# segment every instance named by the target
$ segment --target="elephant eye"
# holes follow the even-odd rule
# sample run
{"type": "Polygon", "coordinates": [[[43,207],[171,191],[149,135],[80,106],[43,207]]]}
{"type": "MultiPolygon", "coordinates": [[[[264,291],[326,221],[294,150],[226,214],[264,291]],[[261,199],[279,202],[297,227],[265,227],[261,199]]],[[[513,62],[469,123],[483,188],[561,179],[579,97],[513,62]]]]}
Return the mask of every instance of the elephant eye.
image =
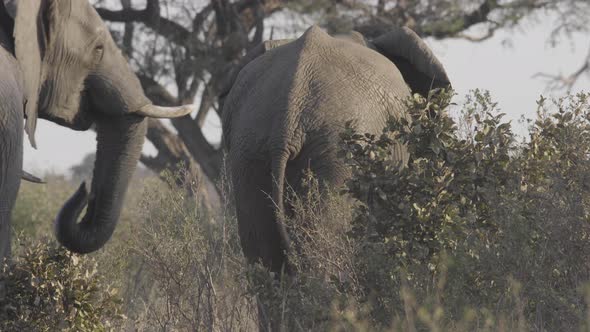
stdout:
{"type": "Polygon", "coordinates": [[[95,58],[97,62],[102,60],[104,49],[104,45],[100,44],[94,48],[95,56],[95,58]]]}

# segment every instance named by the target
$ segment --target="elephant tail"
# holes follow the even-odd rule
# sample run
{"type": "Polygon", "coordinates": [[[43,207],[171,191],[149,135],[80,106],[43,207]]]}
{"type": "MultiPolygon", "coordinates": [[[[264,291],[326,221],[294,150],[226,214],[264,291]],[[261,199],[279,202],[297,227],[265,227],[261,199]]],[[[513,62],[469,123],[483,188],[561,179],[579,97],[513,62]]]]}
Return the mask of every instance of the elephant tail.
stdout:
{"type": "MultiPolygon", "coordinates": [[[[271,164],[272,184],[272,198],[276,207],[277,225],[277,229],[279,233],[281,244],[286,254],[288,254],[291,250],[291,242],[284,220],[285,213],[284,192],[286,167],[290,156],[289,151],[285,150],[280,153],[273,154],[273,158],[271,164]]],[[[289,270],[288,266],[285,267],[289,270]]]]}

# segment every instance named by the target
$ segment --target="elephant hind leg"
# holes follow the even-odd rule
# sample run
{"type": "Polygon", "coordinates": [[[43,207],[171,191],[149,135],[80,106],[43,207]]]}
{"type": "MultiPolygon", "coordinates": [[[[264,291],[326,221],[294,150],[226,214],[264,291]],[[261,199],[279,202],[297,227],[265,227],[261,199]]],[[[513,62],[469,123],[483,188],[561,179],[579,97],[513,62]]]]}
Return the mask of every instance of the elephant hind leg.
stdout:
{"type": "Polygon", "coordinates": [[[288,163],[286,171],[286,180],[295,192],[299,194],[304,194],[304,189],[303,182],[306,172],[310,172],[320,183],[322,187],[326,185],[333,187],[338,187],[344,184],[346,179],[350,178],[350,171],[342,159],[338,157],[339,148],[337,144],[331,144],[324,142],[310,142],[303,146],[299,155],[288,163]]]}
{"type": "MultiPolygon", "coordinates": [[[[233,179],[239,235],[243,252],[249,264],[260,263],[266,268],[275,273],[275,278],[282,278],[283,269],[287,262],[286,252],[282,245],[275,215],[276,207],[271,197],[273,185],[270,165],[266,162],[250,160],[232,164],[233,179]]],[[[280,331],[281,316],[277,314],[276,309],[268,297],[268,291],[272,295],[275,289],[271,288],[260,294],[256,295],[259,331],[280,331]]]]}
{"type": "Polygon", "coordinates": [[[243,160],[232,163],[232,169],[239,233],[243,251],[249,263],[261,263],[273,272],[280,273],[286,261],[285,250],[282,244],[275,216],[275,205],[272,200],[272,179],[270,165],[266,162],[258,160],[243,160]]]}

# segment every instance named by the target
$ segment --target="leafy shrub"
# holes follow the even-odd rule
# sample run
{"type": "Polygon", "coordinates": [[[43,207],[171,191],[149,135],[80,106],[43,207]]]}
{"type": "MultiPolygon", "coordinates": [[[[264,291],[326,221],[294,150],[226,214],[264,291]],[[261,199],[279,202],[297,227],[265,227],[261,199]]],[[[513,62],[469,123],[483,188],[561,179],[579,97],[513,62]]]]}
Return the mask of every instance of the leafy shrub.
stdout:
{"type": "Polygon", "coordinates": [[[95,261],[87,258],[83,260],[77,255],[68,253],[65,249],[56,247],[52,241],[38,241],[34,243],[22,242],[22,254],[14,258],[12,262],[3,267],[1,282],[4,292],[0,298],[0,331],[105,331],[115,329],[125,318],[121,311],[121,300],[117,294],[117,289],[110,287],[105,278],[97,273],[97,265],[95,261]]]}
{"type": "Polygon", "coordinates": [[[385,330],[447,330],[451,331],[532,330],[575,330],[584,326],[587,314],[584,287],[590,280],[589,214],[590,108],[588,94],[578,94],[549,103],[541,98],[537,120],[531,123],[530,139],[520,142],[487,92],[473,91],[456,118],[449,115],[452,93],[439,91],[426,98],[415,96],[409,100],[407,118],[390,121],[381,135],[358,134],[350,125],[343,134],[343,154],[353,173],[341,197],[309,175],[303,193],[290,194],[293,215],[282,217],[299,249],[290,256],[300,273],[287,282],[258,277],[256,293],[274,317],[281,317],[281,324],[288,329],[385,330]],[[410,156],[405,167],[400,167],[399,156],[400,143],[408,149],[410,156]]]}
{"type": "MultiPolygon", "coordinates": [[[[459,139],[455,122],[446,113],[446,107],[450,103],[451,93],[432,94],[429,100],[417,95],[408,106],[410,119],[391,120],[381,136],[355,134],[351,127],[344,135],[344,147],[353,175],[348,184],[347,192],[363,203],[354,224],[354,236],[368,243],[386,244],[379,249],[403,265],[417,264],[436,257],[441,250],[456,248],[459,243],[481,231],[494,228],[494,221],[490,216],[491,204],[504,187],[511,189],[516,178],[510,171],[508,166],[513,139],[509,124],[501,122],[501,115],[494,115],[491,110],[486,110],[485,119],[476,114],[480,127],[472,140],[459,139]],[[410,155],[407,167],[400,168],[395,152],[399,144],[406,146],[410,155]]],[[[494,107],[485,95],[477,95],[481,107],[494,107]]]]}
{"type": "Polygon", "coordinates": [[[574,328],[580,326],[585,308],[580,287],[590,280],[590,266],[587,259],[578,259],[590,256],[588,212],[590,195],[588,184],[590,148],[590,115],[589,94],[580,94],[555,101],[556,113],[550,114],[545,99],[539,100],[539,118],[532,124],[530,140],[519,144],[508,123],[503,123],[489,94],[475,91],[462,109],[462,133],[448,112],[451,94],[444,92],[431,94],[428,99],[416,95],[408,104],[409,120],[391,121],[381,136],[359,135],[350,127],[343,136],[344,150],[354,173],[346,191],[361,203],[353,222],[351,236],[362,247],[357,258],[360,282],[364,289],[360,299],[371,306],[371,318],[376,325],[388,326],[395,312],[405,312],[403,316],[408,317],[406,303],[400,300],[398,291],[407,288],[420,300],[443,298],[448,323],[457,322],[466,308],[477,308],[475,315],[480,320],[490,311],[496,317],[510,317],[521,328],[527,323],[552,329],[574,328]],[[407,147],[411,156],[406,168],[401,168],[394,162],[395,146],[400,142],[407,147]],[[444,290],[438,286],[442,279],[445,284],[444,290]],[[520,311],[523,317],[511,316],[520,311]]]}

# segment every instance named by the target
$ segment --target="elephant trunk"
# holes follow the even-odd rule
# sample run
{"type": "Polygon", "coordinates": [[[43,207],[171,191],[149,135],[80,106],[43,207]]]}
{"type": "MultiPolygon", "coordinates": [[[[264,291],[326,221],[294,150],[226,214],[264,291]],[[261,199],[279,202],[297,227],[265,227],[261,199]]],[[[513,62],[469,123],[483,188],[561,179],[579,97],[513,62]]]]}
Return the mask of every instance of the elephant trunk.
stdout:
{"type": "Polygon", "coordinates": [[[90,195],[86,190],[84,182],[78,190],[63,206],[56,220],[56,235],[59,242],[71,251],[83,254],[98,250],[108,241],[113,233],[121,213],[124,197],[140,156],[147,128],[147,119],[134,115],[126,115],[113,119],[102,118],[96,120],[97,142],[96,158],[90,195]],[[87,204],[86,214],[78,224],[78,218],[87,204]]]}

